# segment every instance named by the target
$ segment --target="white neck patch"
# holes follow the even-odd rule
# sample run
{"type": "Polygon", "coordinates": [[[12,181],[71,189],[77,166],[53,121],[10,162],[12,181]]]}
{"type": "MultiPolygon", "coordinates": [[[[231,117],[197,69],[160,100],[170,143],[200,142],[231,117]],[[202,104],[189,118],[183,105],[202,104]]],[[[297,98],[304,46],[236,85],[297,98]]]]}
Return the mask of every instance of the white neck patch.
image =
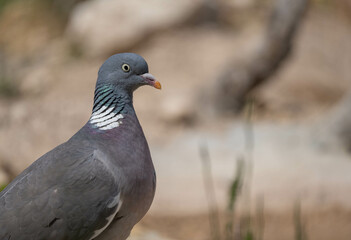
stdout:
{"type": "Polygon", "coordinates": [[[109,130],[118,127],[123,122],[120,120],[124,118],[122,114],[113,112],[114,108],[112,107],[106,109],[107,107],[106,106],[102,106],[99,110],[93,113],[89,121],[90,123],[100,130],[109,130]]]}

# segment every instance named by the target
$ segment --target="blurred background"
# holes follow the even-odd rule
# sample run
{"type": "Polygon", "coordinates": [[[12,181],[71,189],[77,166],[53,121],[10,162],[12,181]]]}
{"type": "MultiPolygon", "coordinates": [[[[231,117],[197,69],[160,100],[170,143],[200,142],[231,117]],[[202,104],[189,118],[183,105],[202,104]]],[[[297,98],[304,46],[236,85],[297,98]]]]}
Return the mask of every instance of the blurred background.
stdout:
{"type": "Polygon", "coordinates": [[[150,146],[158,178],[157,192],[151,210],[132,233],[131,240],[162,240],[319,239],[351,239],[351,94],[351,0],[345,0],[153,0],[143,1],[99,0],[0,0],[0,184],[4,186],[40,156],[72,136],[90,117],[97,71],[107,57],[118,52],[136,52],[148,61],[150,71],[162,84],[162,91],[144,87],[135,93],[134,104],[150,146]]]}

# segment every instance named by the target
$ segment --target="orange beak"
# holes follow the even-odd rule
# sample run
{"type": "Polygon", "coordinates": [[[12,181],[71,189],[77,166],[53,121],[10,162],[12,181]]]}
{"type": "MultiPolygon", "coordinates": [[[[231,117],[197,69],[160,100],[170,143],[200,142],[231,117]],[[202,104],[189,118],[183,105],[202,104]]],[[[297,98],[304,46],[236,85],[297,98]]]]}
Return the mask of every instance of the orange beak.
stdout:
{"type": "Polygon", "coordinates": [[[146,73],[139,76],[143,77],[146,80],[149,85],[155,87],[157,89],[161,89],[161,83],[155,79],[155,78],[152,74],[148,73],[146,73]]]}

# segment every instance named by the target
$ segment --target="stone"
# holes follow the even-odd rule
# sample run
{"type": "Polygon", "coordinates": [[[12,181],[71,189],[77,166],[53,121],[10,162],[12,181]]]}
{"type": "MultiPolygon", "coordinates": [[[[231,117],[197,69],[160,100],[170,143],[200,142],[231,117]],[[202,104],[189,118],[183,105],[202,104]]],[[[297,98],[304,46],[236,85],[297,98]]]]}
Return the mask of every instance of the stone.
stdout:
{"type": "Polygon", "coordinates": [[[166,99],[164,100],[161,106],[161,117],[164,122],[171,124],[178,124],[182,123],[187,124],[192,124],[195,120],[196,116],[195,115],[195,108],[196,108],[192,103],[192,99],[188,97],[185,95],[181,97],[178,95],[171,95],[166,99]]]}
{"type": "Polygon", "coordinates": [[[79,43],[79,47],[82,48],[83,52],[89,56],[93,56],[114,53],[129,49],[136,44],[155,32],[168,29],[180,23],[194,12],[197,6],[203,2],[201,0],[187,1],[188,0],[171,1],[157,0],[143,1],[133,0],[127,1],[117,0],[113,1],[109,0],[92,0],[78,4],[72,13],[67,28],[67,36],[74,43],[79,43]]]}

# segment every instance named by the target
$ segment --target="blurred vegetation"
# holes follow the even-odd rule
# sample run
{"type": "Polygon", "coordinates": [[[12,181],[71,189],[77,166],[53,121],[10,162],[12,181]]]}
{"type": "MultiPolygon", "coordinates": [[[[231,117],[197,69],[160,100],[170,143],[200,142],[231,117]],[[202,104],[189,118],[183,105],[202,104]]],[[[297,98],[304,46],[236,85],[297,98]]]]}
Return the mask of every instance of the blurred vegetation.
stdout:
{"type": "MultiPolygon", "coordinates": [[[[262,240],[264,236],[265,219],[264,214],[264,197],[257,198],[256,210],[253,214],[251,202],[251,182],[254,165],[253,163],[254,139],[254,126],[252,121],[254,113],[255,101],[250,98],[246,103],[246,116],[245,120],[246,124],[245,130],[245,143],[246,158],[242,157],[237,160],[236,165],[236,170],[233,176],[233,179],[228,190],[228,204],[225,210],[224,231],[224,238],[222,235],[218,206],[217,206],[211,166],[211,162],[208,147],[203,145],[200,149],[200,156],[203,166],[203,172],[205,188],[209,205],[209,219],[211,236],[210,240],[262,240]],[[236,213],[239,199],[243,200],[240,213],[236,213]]],[[[294,240],[307,240],[306,222],[303,220],[300,200],[296,202],[293,210],[294,240]]]]}
{"type": "Polygon", "coordinates": [[[295,203],[294,212],[294,216],[295,234],[295,239],[298,240],[308,240],[307,235],[305,223],[302,219],[301,212],[301,206],[300,201],[298,201],[295,203]]]}
{"type": "Polygon", "coordinates": [[[200,148],[200,157],[202,161],[204,185],[206,191],[206,195],[208,203],[209,209],[209,217],[210,225],[211,239],[214,240],[221,240],[220,222],[219,211],[217,205],[214,183],[213,184],[212,169],[210,155],[209,153],[208,146],[204,144],[200,148]]]}
{"type": "Polygon", "coordinates": [[[18,96],[19,92],[19,88],[15,81],[5,76],[0,76],[0,97],[10,98],[13,97],[18,96]]]}
{"type": "Polygon", "coordinates": [[[15,77],[9,77],[8,71],[6,63],[6,58],[1,48],[0,49],[0,97],[10,98],[11,97],[17,96],[19,93],[19,87],[18,82],[13,78],[15,77]]]}
{"type": "Polygon", "coordinates": [[[10,1],[12,0],[0,0],[0,14],[1,12],[5,7],[8,3],[15,1],[15,0],[10,1]]]}
{"type": "Polygon", "coordinates": [[[58,17],[66,21],[68,18],[70,13],[76,4],[77,4],[86,0],[0,0],[0,12],[5,9],[6,6],[16,3],[27,4],[38,7],[39,6],[44,10],[49,10],[57,14],[56,17],[58,17]]]}
{"type": "Polygon", "coordinates": [[[5,184],[0,184],[0,192],[5,189],[7,185],[5,184]]]}
{"type": "Polygon", "coordinates": [[[229,192],[229,197],[227,211],[227,217],[225,229],[225,239],[228,240],[234,239],[234,230],[235,216],[236,204],[238,199],[241,192],[243,181],[244,163],[244,159],[239,159],[237,162],[237,166],[235,175],[230,187],[229,192]]]}
{"type": "Polygon", "coordinates": [[[64,32],[69,19],[70,15],[76,4],[85,0],[0,0],[0,32],[2,33],[0,36],[0,45],[4,47],[7,53],[12,56],[15,55],[25,58],[25,56],[33,56],[33,54],[54,39],[62,36],[64,32]],[[13,26],[10,28],[7,26],[13,26]]]}
{"type": "Polygon", "coordinates": [[[326,10],[335,10],[339,16],[346,16],[350,21],[351,19],[351,0],[312,0],[312,1],[316,6],[320,6],[322,8],[326,10]]]}

